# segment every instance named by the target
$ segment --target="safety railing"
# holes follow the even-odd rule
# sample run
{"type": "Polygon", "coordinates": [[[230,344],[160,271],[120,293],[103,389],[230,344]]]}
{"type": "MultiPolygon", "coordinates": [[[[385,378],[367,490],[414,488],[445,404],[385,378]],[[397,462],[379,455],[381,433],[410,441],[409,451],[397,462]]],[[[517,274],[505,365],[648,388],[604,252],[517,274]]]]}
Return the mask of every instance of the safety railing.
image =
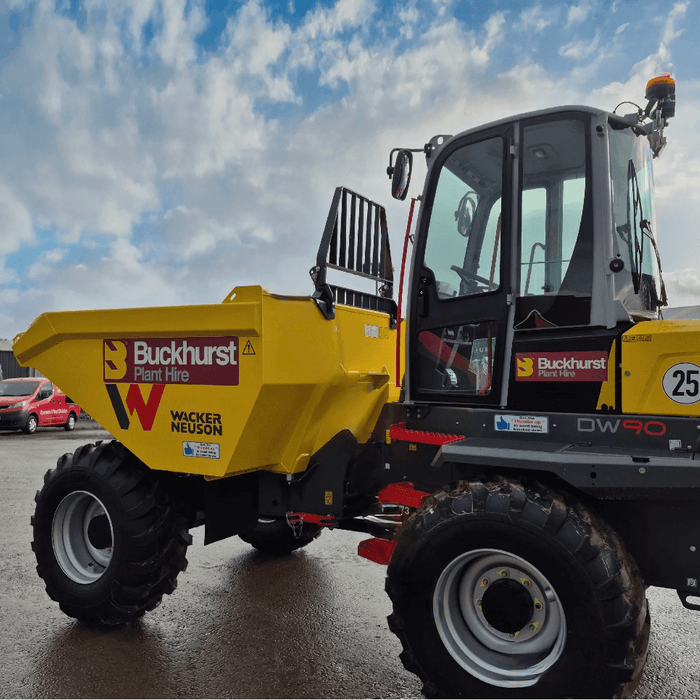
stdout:
{"type": "Polygon", "coordinates": [[[315,286],[314,298],[327,319],[334,318],[335,303],[390,313],[394,325],[396,321],[397,306],[393,298],[393,272],[385,208],[344,187],[337,187],[335,192],[319,248],[315,267],[309,271],[315,286]],[[326,272],[331,269],[375,281],[375,294],[328,283],[326,272]]]}

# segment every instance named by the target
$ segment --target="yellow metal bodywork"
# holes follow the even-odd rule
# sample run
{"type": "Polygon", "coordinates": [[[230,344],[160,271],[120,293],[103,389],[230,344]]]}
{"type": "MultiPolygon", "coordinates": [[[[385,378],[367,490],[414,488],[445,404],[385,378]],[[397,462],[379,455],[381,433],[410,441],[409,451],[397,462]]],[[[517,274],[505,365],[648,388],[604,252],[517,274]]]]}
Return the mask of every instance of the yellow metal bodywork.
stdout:
{"type": "Polygon", "coordinates": [[[697,365],[700,372],[700,320],[663,320],[640,322],[623,334],[621,346],[622,394],[622,412],[628,414],[700,416],[700,394],[693,396],[695,389],[692,383],[696,375],[689,376],[690,384],[684,383],[681,374],[673,378],[674,368],[688,364],[697,365]],[[673,393],[677,386],[679,396],[674,400],[673,393]]]}
{"type": "MultiPolygon", "coordinates": [[[[35,367],[57,384],[113,435],[153,469],[199,474],[215,478],[261,469],[292,474],[305,470],[312,455],[342,430],[348,430],[361,442],[367,442],[385,402],[399,399],[393,379],[396,331],[391,329],[388,314],[337,305],[335,320],[325,320],[311,298],[273,296],[259,287],[235,288],[222,304],[196,306],[45,313],[36,319],[27,331],[16,338],[13,349],[20,364],[35,367]],[[212,351],[202,350],[196,364],[207,363],[216,372],[236,366],[237,384],[211,384],[196,373],[201,369],[191,363],[188,378],[163,382],[163,367],[148,374],[141,369],[139,381],[122,381],[122,376],[134,377],[123,348],[159,344],[181,347],[185,339],[211,345],[212,351]],[[124,416],[119,420],[119,403],[124,416]]],[[[167,349],[159,358],[166,366],[175,353],[167,349]]]]}

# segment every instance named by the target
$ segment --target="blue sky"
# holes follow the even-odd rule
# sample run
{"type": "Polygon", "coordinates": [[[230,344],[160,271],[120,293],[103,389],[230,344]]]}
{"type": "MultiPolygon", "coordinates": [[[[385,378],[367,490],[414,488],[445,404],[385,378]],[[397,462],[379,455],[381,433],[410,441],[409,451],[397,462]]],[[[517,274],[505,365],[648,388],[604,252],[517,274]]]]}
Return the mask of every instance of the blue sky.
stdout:
{"type": "Polygon", "coordinates": [[[658,72],[672,72],[678,81],[678,112],[667,132],[669,145],[656,164],[659,240],[672,306],[700,303],[700,268],[697,239],[700,216],[700,76],[696,38],[700,20],[699,0],[682,0],[676,3],[579,0],[570,3],[457,0],[408,0],[397,4],[378,0],[213,2],[197,0],[2,0],[0,12],[0,338],[12,338],[44,310],[218,302],[236,285],[261,284],[275,293],[310,293],[309,274],[335,185],[343,184],[387,205],[396,262],[408,207],[390,200],[385,172],[388,151],[395,146],[420,146],[436,133],[455,133],[510,114],[561,104],[587,104],[611,110],[624,99],[642,102],[645,82],[658,72]]]}

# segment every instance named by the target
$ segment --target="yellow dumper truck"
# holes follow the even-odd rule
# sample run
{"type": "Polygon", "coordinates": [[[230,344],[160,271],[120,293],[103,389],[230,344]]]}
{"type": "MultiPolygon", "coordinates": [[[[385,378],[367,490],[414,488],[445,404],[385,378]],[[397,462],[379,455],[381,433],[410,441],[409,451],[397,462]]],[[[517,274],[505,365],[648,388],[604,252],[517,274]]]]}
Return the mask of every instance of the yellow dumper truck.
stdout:
{"type": "Polygon", "coordinates": [[[648,652],[649,617],[644,588],[651,585],[675,589],[686,608],[697,609],[699,561],[700,324],[661,318],[666,301],[655,235],[652,161],[665,145],[664,130],[675,109],[675,81],[666,74],[648,82],[645,107],[624,115],[575,105],[520,115],[449,136],[437,136],[420,149],[394,149],[388,158],[393,197],[406,199],[414,151],[425,153],[428,171],[420,203],[408,276],[406,321],[393,297],[394,278],[384,208],[344,187],[336,190],[312,275],[311,297],[277,297],[257,287],[238,287],[218,305],[42,314],[13,344],[19,362],[37,367],[97,419],[115,438],[62,456],[37,495],[32,545],[48,592],[65,613],[89,624],[115,625],[140,617],[174,589],[194,527],[204,526],[205,544],[235,535],[268,553],[285,555],[333,528],[367,532],[358,553],[388,566],[386,588],[394,607],[388,623],[403,644],[402,662],[423,680],[426,697],[602,697],[632,693],[648,652]],[[328,271],[373,281],[373,293],[330,283],[328,271]]]}

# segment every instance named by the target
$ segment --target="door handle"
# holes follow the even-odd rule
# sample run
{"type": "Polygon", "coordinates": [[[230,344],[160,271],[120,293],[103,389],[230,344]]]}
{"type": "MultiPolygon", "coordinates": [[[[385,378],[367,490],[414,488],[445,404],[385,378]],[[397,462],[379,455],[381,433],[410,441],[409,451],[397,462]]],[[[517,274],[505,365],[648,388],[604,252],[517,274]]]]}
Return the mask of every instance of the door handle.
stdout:
{"type": "Polygon", "coordinates": [[[423,287],[419,287],[418,292],[418,315],[421,317],[427,317],[429,312],[429,307],[428,292],[427,288],[423,287]]]}

